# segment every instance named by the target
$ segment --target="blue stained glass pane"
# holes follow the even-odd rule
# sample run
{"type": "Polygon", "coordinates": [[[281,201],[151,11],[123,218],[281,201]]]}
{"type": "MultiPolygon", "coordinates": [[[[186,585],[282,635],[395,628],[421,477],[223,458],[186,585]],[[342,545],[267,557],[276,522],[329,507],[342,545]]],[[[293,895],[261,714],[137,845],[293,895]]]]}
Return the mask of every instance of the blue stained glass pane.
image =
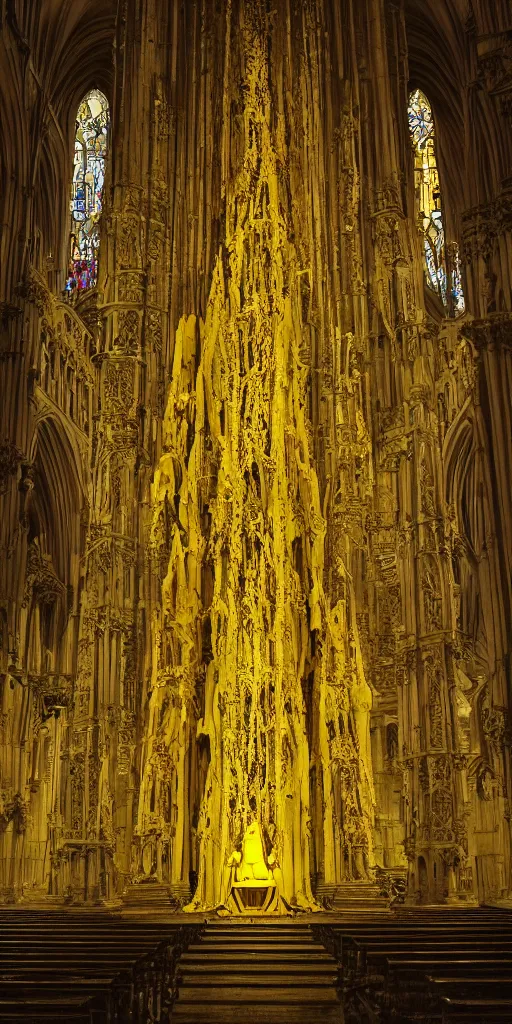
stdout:
{"type": "Polygon", "coordinates": [[[409,110],[409,127],[415,145],[419,148],[423,148],[428,138],[433,136],[434,128],[432,112],[428,102],[420,90],[416,90],[410,97],[409,110]]]}
{"type": "Polygon", "coordinates": [[[417,209],[423,223],[424,237],[425,275],[429,287],[438,294],[444,306],[446,315],[453,316],[462,313],[465,307],[459,254],[457,245],[446,246],[435,147],[435,132],[432,111],[426,96],[419,90],[415,90],[409,97],[408,117],[411,140],[414,148],[415,162],[417,209]],[[447,255],[448,247],[450,251],[449,262],[447,255]]]}
{"type": "Polygon", "coordinates": [[[105,165],[109,128],[109,108],[107,98],[98,90],[91,90],[81,103],[77,114],[72,189],[70,206],[71,220],[70,259],[66,284],[66,291],[71,298],[84,289],[96,285],[99,242],[99,218],[101,213],[105,165]]]}

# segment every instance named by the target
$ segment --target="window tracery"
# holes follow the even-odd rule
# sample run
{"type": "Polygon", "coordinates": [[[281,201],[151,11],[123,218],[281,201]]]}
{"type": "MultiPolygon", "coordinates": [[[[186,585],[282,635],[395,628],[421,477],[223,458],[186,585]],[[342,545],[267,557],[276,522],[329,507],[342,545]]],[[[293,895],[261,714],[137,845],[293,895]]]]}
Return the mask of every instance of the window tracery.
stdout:
{"type": "Polygon", "coordinates": [[[457,243],[446,243],[436,154],[434,118],[429,101],[421,90],[417,89],[410,94],[408,110],[409,129],[414,150],[415,172],[415,187],[418,216],[424,236],[425,272],[428,285],[441,299],[447,315],[456,316],[464,312],[465,306],[459,253],[457,243]]]}
{"type": "Polygon", "coordinates": [[[100,90],[93,89],[83,99],[77,112],[73,172],[70,203],[71,225],[69,247],[69,263],[65,291],[71,299],[81,291],[95,286],[97,281],[99,242],[99,219],[101,214],[110,117],[108,100],[100,90]]]}

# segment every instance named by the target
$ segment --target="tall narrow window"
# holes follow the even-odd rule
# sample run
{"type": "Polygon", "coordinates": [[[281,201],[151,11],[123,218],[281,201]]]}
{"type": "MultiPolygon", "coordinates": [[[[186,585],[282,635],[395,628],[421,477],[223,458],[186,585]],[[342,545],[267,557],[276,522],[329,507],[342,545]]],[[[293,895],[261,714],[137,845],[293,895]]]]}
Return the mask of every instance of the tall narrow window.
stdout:
{"type": "Polygon", "coordinates": [[[435,147],[435,128],[431,106],[425,95],[418,89],[410,94],[408,111],[409,127],[414,150],[415,166],[415,181],[417,208],[424,232],[425,272],[428,285],[441,299],[447,316],[456,316],[464,312],[465,305],[458,248],[456,244],[447,245],[444,230],[440,189],[435,147]]]}
{"type": "Polygon", "coordinates": [[[96,88],[85,96],[79,107],[76,123],[73,176],[70,207],[71,211],[71,223],[69,261],[66,291],[70,297],[74,297],[84,289],[94,287],[97,281],[99,242],[99,218],[101,213],[109,126],[109,108],[107,98],[96,88]]]}

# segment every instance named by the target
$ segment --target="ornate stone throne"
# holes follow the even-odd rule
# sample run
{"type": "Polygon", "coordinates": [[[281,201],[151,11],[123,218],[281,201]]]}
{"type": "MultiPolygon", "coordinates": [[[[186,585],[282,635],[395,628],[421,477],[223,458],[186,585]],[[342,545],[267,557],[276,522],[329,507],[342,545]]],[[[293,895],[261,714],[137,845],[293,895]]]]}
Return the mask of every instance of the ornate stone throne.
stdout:
{"type": "Polygon", "coordinates": [[[241,850],[235,850],[229,858],[226,869],[225,889],[226,897],[225,905],[228,912],[250,915],[277,911],[279,896],[278,876],[279,872],[273,850],[266,856],[260,826],[255,820],[248,827],[242,839],[241,850]]]}

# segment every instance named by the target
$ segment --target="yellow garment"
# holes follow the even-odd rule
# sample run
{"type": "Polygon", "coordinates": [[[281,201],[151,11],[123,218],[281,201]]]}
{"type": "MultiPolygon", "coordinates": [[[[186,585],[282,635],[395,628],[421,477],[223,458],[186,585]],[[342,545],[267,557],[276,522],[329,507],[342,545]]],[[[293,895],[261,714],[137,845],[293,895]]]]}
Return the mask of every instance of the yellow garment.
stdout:
{"type": "Polygon", "coordinates": [[[242,845],[242,860],[240,865],[236,871],[236,881],[257,880],[266,881],[271,879],[273,875],[269,871],[266,865],[260,828],[257,822],[253,822],[249,826],[243,838],[242,845]]]}

